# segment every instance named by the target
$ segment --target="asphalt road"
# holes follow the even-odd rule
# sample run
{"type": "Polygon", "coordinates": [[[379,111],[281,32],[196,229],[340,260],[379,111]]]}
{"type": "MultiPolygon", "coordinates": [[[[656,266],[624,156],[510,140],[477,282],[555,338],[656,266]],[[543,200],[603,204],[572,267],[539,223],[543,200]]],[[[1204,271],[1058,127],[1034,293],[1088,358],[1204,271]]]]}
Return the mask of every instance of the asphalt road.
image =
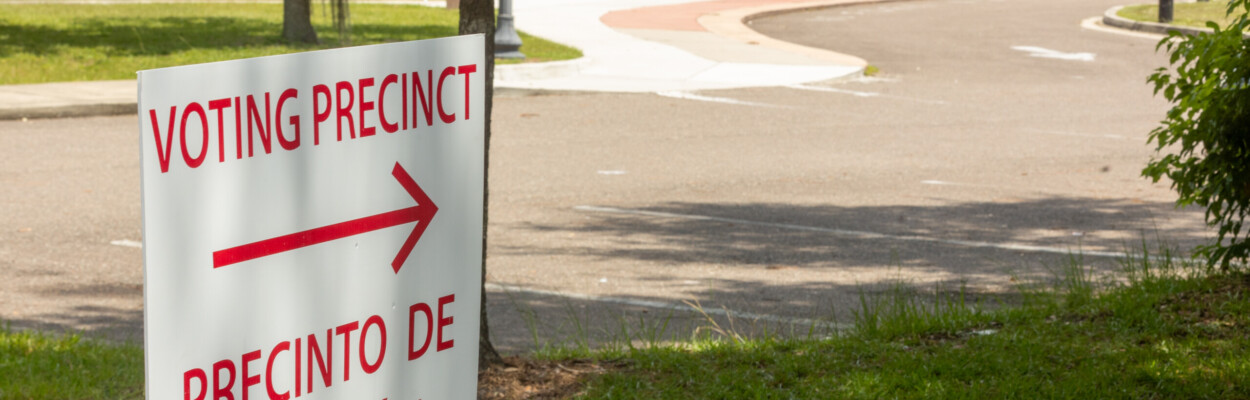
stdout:
{"type": "MultiPolygon", "coordinates": [[[[623,327],[635,335],[671,313],[656,305],[692,302],[738,314],[736,329],[747,330],[784,318],[848,320],[862,293],[872,294],[898,282],[926,291],[966,289],[976,294],[1008,293],[1014,281],[1050,278],[1078,251],[1096,272],[1115,270],[1117,259],[1106,256],[1160,238],[1184,248],[1211,237],[1197,210],[1176,210],[1167,183],[1153,184],[1139,174],[1153,153],[1145,138],[1168,107],[1145,83],[1146,76],[1167,61],[1150,40],[1081,29],[1080,20],[1101,14],[1114,0],[932,0],[832,8],[758,19],[751,26],[772,37],[861,56],[883,71],[874,78],[784,87],[711,91],[665,96],[654,94],[562,94],[496,96],[492,145],[489,268],[491,321],[496,343],[509,352],[532,347],[531,328],[547,341],[571,343],[585,330],[593,337],[616,336],[623,327]]],[[[15,326],[81,330],[111,338],[139,338],[142,324],[141,251],[118,240],[139,240],[140,210],[134,116],[110,118],[0,122],[0,194],[5,212],[0,217],[0,316],[15,326]]],[[[678,311],[670,335],[707,323],[695,314],[678,311]]]]}
{"type": "Polygon", "coordinates": [[[14,328],[82,331],[96,336],[141,341],[143,270],[139,248],[110,244],[118,240],[139,241],[141,214],[136,117],[108,118],[16,121],[0,121],[0,195],[0,277],[0,319],[14,328]]]}

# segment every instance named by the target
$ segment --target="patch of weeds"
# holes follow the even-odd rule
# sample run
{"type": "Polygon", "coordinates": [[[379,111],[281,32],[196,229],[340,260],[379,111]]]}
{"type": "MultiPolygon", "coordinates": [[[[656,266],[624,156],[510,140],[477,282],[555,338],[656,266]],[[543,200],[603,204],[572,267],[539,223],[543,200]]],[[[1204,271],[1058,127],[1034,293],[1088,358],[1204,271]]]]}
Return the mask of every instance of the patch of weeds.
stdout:
{"type": "Polygon", "coordinates": [[[879,67],[870,64],[866,66],[863,72],[863,76],[872,77],[878,75],[880,71],[879,67]]]}
{"type": "Polygon", "coordinates": [[[860,290],[860,309],[854,311],[854,333],[862,336],[887,339],[912,335],[943,335],[976,328],[991,322],[981,303],[968,303],[967,287],[962,284],[956,293],[945,293],[939,285],[935,290],[936,295],[930,300],[922,299],[912,287],[901,282],[894,282],[882,295],[870,296],[860,290]]]}

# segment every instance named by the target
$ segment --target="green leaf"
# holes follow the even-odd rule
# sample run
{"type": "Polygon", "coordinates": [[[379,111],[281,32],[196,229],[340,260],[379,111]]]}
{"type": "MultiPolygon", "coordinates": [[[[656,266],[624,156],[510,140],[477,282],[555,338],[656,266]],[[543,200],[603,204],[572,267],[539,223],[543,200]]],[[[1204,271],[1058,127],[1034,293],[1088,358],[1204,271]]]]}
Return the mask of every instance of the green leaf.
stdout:
{"type": "Polygon", "coordinates": [[[1250,253],[1250,245],[1242,234],[1243,221],[1250,212],[1250,184],[1246,183],[1250,174],[1250,140],[1246,139],[1250,123],[1250,84],[1250,41],[1243,38],[1242,33],[1250,23],[1250,0],[1231,0],[1228,7],[1230,14],[1236,12],[1235,20],[1222,30],[1217,23],[1206,23],[1216,33],[1184,36],[1174,33],[1156,45],[1156,49],[1165,48],[1169,51],[1169,65],[1175,66],[1174,76],[1161,66],[1146,81],[1153,84],[1155,95],[1161,94],[1173,104],[1166,117],[1148,136],[1147,143],[1154,143],[1159,155],[1144,167],[1141,174],[1157,182],[1166,175],[1178,195],[1176,202],[1179,206],[1194,205],[1204,206],[1206,222],[1217,229],[1217,241],[1199,248],[1212,264],[1228,265],[1232,261],[1244,261],[1250,253]]]}

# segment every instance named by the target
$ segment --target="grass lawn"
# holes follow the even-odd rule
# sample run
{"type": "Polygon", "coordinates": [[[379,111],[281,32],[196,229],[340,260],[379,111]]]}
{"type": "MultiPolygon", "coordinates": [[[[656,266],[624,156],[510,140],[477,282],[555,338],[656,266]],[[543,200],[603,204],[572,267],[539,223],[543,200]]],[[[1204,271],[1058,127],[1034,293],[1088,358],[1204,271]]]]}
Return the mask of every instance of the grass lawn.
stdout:
{"type": "MultiPolygon", "coordinates": [[[[1173,6],[1173,25],[1176,25],[1205,28],[1208,21],[1216,22],[1221,26],[1226,26],[1232,19],[1227,17],[1227,1],[1210,1],[1208,2],[1186,3],[1176,2],[1173,6]]],[[[1158,22],[1158,4],[1154,3],[1129,6],[1123,8],[1116,14],[1121,17],[1137,21],[1158,22]]]]}
{"type": "Polygon", "coordinates": [[[137,345],[119,345],[80,340],[78,336],[56,336],[27,332],[15,332],[0,327],[0,399],[143,399],[143,349],[137,345]]]}
{"type": "Polygon", "coordinates": [[[1091,399],[1126,398],[1250,399],[1250,276],[1242,273],[1202,275],[1166,266],[1162,269],[1127,270],[1128,284],[1100,290],[1079,268],[1072,268],[1058,286],[1042,290],[1023,289],[1024,304],[988,312],[957,301],[934,305],[902,291],[867,301],[851,332],[828,339],[713,340],[681,346],[635,349],[591,356],[626,364],[590,379],[581,397],[590,399],[675,398],[900,398],[933,399],[991,398],[1091,399]]]}
{"type": "MultiPolygon", "coordinates": [[[[282,12],[280,4],[203,4],[197,3],[98,5],[76,4],[0,4],[0,84],[119,79],[133,79],[138,70],[339,47],[341,42],[320,2],[314,2],[313,22],[322,44],[314,46],[288,44],[281,38],[282,12]]],[[[352,4],[351,45],[361,45],[452,36],[457,32],[458,11],[418,6],[367,4],[352,4]]],[[[532,62],[580,58],[581,51],[521,33],[524,51],[532,62]]]]}
{"type": "MultiPolygon", "coordinates": [[[[879,297],[866,297],[851,330],[829,337],[744,339],[723,327],[704,330],[716,335],[673,345],[637,345],[629,340],[597,350],[553,349],[521,359],[519,365],[547,365],[547,372],[491,381],[491,388],[520,386],[526,391],[538,388],[589,399],[686,398],[867,398],[961,399],[966,398],[1056,398],[1089,399],[1120,398],[1250,399],[1250,274],[1243,272],[1216,273],[1166,264],[1146,267],[1139,258],[1115,283],[1095,284],[1078,262],[1052,284],[1020,286],[1010,306],[996,307],[964,303],[954,294],[939,302],[903,287],[879,297]],[[573,368],[600,370],[557,382],[558,388],[542,380],[573,368]]],[[[133,345],[105,345],[65,338],[0,330],[0,398],[35,399],[142,398],[142,350],[133,345]]]]}

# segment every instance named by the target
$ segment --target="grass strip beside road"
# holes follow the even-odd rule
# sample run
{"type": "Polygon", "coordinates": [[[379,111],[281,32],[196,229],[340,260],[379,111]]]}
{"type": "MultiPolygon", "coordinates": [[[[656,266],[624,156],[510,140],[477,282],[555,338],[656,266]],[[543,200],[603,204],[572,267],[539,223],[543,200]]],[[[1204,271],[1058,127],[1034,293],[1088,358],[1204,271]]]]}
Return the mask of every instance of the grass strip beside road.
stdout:
{"type": "Polygon", "coordinates": [[[992,311],[959,302],[922,301],[912,290],[899,290],[878,299],[866,299],[852,332],[825,340],[771,339],[736,341],[731,333],[724,338],[677,346],[626,350],[603,359],[623,359],[629,367],[604,372],[587,383],[584,399],[678,398],[904,398],[927,399],[1000,398],[1061,398],[1084,399],[1131,398],[1250,399],[1250,276],[1243,273],[1181,276],[1178,269],[1129,271],[1129,284],[1103,291],[1089,281],[1089,273],[1073,267],[1054,289],[1022,291],[1023,304],[992,311]]]}
{"type": "MultiPolygon", "coordinates": [[[[282,5],[249,3],[229,4],[189,3],[163,4],[0,4],[0,84],[123,79],[135,79],[135,71],[149,69],[340,47],[340,39],[321,3],[314,2],[313,22],[322,44],[316,45],[291,45],[281,38],[282,5]]],[[[457,33],[458,11],[411,5],[352,4],[351,9],[351,45],[362,45],[453,36],[457,33]]],[[[528,57],[527,62],[563,60],[581,57],[578,50],[522,33],[523,51],[528,57]]]]}
{"type": "MultiPolygon", "coordinates": [[[[1173,18],[1172,25],[1205,28],[1208,21],[1214,21],[1222,27],[1227,25],[1231,20],[1227,15],[1227,1],[1211,1],[1207,2],[1185,3],[1176,2],[1173,6],[1173,18]]],[[[1116,15],[1132,20],[1147,22],[1158,22],[1158,8],[1157,4],[1143,4],[1123,7],[1116,15]]]]}
{"type": "MultiPolygon", "coordinates": [[[[877,297],[865,297],[852,330],[829,337],[794,339],[778,337],[746,338],[710,320],[696,340],[675,344],[653,344],[628,338],[591,351],[587,347],[550,349],[532,356],[558,365],[611,366],[585,376],[580,388],[563,392],[590,399],[682,398],[883,398],[951,399],[960,398],[1250,398],[1250,274],[1243,272],[1220,273],[1166,265],[1145,266],[1148,255],[1115,279],[1125,283],[1097,283],[1077,261],[1049,285],[1023,285],[1010,296],[1012,306],[993,307],[965,302],[965,293],[942,292],[942,302],[902,285],[877,297]]],[[[99,344],[78,339],[0,330],[0,399],[142,398],[142,351],[138,346],[99,344]]],[[[541,375],[512,377],[527,389],[549,377],[541,375]]]]}
{"type": "Polygon", "coordinates": [[[143,348],[137,344],[120,345],[84,340],[75,335],[59,336],[0,328],[0,399],[142,399],[144,395],[143,348]]]}

